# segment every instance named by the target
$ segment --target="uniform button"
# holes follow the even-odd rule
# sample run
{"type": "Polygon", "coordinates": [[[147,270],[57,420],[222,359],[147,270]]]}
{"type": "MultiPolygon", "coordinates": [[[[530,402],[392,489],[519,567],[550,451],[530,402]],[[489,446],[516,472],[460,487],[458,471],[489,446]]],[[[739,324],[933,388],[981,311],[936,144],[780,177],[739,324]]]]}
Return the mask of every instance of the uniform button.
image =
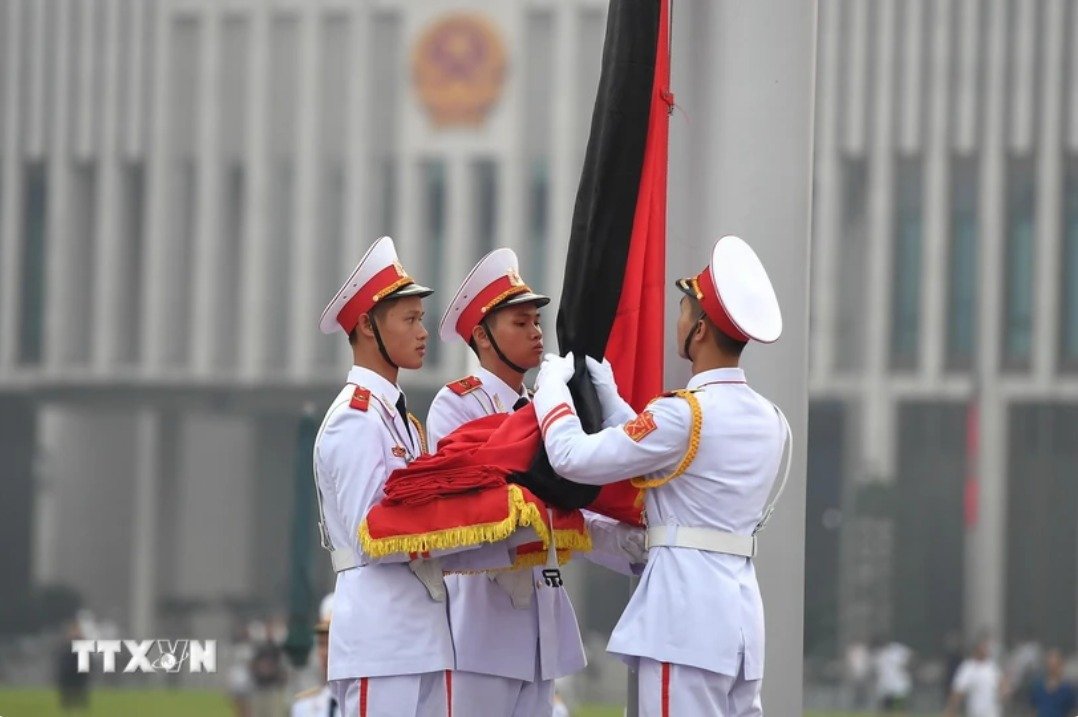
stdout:
{"type": "Polygon", "coordinates": [[[536,588],[540,588],[544,587],[544,583],[542,581],[538,580],[535,583],[536,588]]]}

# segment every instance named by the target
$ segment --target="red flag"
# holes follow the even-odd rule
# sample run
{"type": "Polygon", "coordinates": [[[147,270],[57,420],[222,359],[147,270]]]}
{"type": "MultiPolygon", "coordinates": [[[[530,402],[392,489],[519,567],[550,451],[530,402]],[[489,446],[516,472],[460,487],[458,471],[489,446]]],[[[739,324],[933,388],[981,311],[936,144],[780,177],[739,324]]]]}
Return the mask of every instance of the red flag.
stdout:
{"type": "Polygon", "coordinates": [[[643,168],[634,216],[632,234],[619,303],[605,354],[612,364],[623,397],[638,411],[663,390],[663,329],[669,118],[674,99],[670,89],[669,0],[661,0],[653,84],[643,168]]]}

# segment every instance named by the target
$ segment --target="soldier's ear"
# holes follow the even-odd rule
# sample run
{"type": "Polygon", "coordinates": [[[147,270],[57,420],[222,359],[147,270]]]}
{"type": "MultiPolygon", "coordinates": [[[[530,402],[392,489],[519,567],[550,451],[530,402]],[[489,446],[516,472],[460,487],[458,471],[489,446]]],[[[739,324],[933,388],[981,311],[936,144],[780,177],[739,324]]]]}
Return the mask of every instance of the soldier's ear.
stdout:
{"type": "Polygon", "coordinates": [[[360,335],[372,339],[374,338],[374,330],[372,326],[372,321],[370,313],[365,313],[360,316],[359,321],[356,327],[356,332],[360,335]]]}
{"type": "Polygon", "coordinates": [[[485,348],[490,348],[490,338],[483,323],[481,322],[472,330],[472,339],[475,345],[485,348]]]}
{"type": "Polygon", "coordinates": [[[715,328],[707,318],[702,315],[697,320],[693,328],[691,335],[693,341],[698,343],[710,340],[712,339],[715,328]]]}

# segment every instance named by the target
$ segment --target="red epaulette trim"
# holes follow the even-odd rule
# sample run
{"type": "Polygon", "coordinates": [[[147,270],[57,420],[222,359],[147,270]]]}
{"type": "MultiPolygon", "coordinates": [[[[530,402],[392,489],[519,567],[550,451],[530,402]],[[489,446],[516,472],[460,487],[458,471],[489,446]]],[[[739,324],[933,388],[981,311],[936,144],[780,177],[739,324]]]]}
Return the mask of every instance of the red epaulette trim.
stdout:
{"type": "Polygon", "coordinates": [[[350,401],[350,408],[365,412],[368,410],[371,393],[370,390],[360,386],[356,386],[352,397],[350,401]]]}
{"type": "Polygon", "coordinates": [[[449,383],[445,386],[459,396],[464,396],[474,391],[482,386],[481,380],[476,376],[468,376],[449,383]]]}

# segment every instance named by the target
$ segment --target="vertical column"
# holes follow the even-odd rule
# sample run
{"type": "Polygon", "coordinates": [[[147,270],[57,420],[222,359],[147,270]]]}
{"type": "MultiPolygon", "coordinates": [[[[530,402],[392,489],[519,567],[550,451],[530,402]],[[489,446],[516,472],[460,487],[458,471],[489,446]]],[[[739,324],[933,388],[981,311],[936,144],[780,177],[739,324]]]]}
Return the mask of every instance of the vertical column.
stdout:
{"type": "Polygon", "coordinates": [[[0,368],[15,363],[17,352],[19,303],[21,252],[22,157],[20,139],[22,108],[19,100],[24,72],[21,61],[26,40],[21,31],[24,15],[23,0],[10,0],[6,6],[8,34],[0,48],[3,58],[3,64],[0,71],[5,73],[4,91],[6,95],[3,107],[7,114],[4,126],[4,133],[0,140],[3,144],[3,160],[0,164],[3,179],[0,183],[0,338],[0,368]]]}
{"type": "Polygon", "coordinates": [[[976,524],[967,528],[966,561],[965,631],[968,638],[985,628],[1000,635],[1004,620],[1005,522],[1007,439],[1005,402],[998,386],[1002,298],[1002,251],[1005,222],[1005,120],[1008,16],[1005,0],[993,0],[983,8],[988,14],[987,61],[985,86],[984,131],[981,148],[981,183],[979,199],[979,286],[977,363],[980,440],[978,454],[979,508],[976,524]]]}
{"type": "MultiPolygon", "coordinates": [[[[496,205],[498,213],[496,224],[496,233],[501,245],[513,249],[523,260],[526,255],[525,249],[528,236],[528,208],[525,199],[527,172],[529,168],[524,135],[525,125],[523,113],[525,107],[523,70],[519,72],[506,86],[506,96],[503,101],[506,114],[506,141],[502,152],[498,153],[496,163],[498,176],[496,205]]],[[[522,8],[506,16],[508,44],[515,56],[515,66],[522,67],[527,60],[523,56],[526,45],[524,34],[528,15],[526,9],[522,8]]],[[[529,275],[529,269],[525,266],[521,270],[526,279],[529,275]]]]}
{"type": "Polygon", "coordinates": [[[812,301],[811,364],[814,378],[829,377],[833,370],[836,327],[838,241],[841,230],[841,202],[842,178],[838,137],[840,104],[841,48],[841,1],[825,0],[819,5],[819,40],[817,71],[815,157],[813,263],[813,297],[812,301]]]}
{"type": "Polygon", "coordinates": [[[873,129],[869,152],[867,305],[864,355],[865,359],[866,396],[864,457],[866,469],[884,476],[892,476],[895,462],[894,453],[893,409],[888,389],[890,334],[893,278],[892,271],[894,248],[894,180],[895,132],[896,0],[881,0],[874,5],[877,11],[874,39],[876,50],[873,81],[872,110],[873,129]]]}
{"type": "MultiPolygon", "coordinates": [[[[550,257],[565,257],[568,247],[575,193],[579,179],[573,148],[575,143],[564,139],[575,137],[576,118],[580,110],[573,99],[578,94],[575,89],[579,82],[576,68],[579,27],[579,16],[576,8],[570,3],[561,2],[554,6],[554,47],[558,49],[553,59],[554,85],[551,137],[549,144],[551,149],[549,247],[550,257]]],[[[558,261],[550,262],[551,271],[547,273],[548,292],[555,307],[560,303],[562,276],[557,271],[558,261]]],[[[548,350],[555,350],[553,336],[547,342],[548,350]]]]}
{"type": "Polygon", "coordinates": [[[250,16],[251,32],[248,73],[246,165],[249,181],[245,196],[243,245],[245,249],[240,275],[241,281],[239,325],[240,329],[240,373],[249,378],[254,377],[262,365],[267,343],[266,325],[263,309],[268,288],[266,276],[269,264],[267,253],[269,225],[267,221],[269,185],[267,160],[268,142],[268,121],[269,13],[268,7],[263,5],[252,11],[250,16]]]}
{"type": "Polygon", "coordinates": [[[209,375],[221,348],[217,345],[219,333],[214,330],[216,318],[223,295],[221,253],[222,174],[220,128],[221,29],[221,17],[211,3],[202,15],[204,29],[200,37],[200,57],[197,88],[199,95],[195,123],[196,190],[198,194],[195,204],[198,209],[194,236],[192,278],[194,285],[191,295],[193,306],[190,331],[192,367],[197,374],[209,375]]]}
{"type": "MultiPolygon", "coordinates": [[[[1067,112],[1066,116],[1068,123],[1066,130],[1067,149],[1072,152],[1078,149],[1078,44],[1072,40],[1066,44],[1067,54],[1066,60],[1067,66],[1066,76],[1069,81],[1067,88],[1067,112]]],[[[1070,38],[1078,38],[1078,0],[1069,0],[1069,26],[1067,30],[1070,38]]]]}
{"type": "Polygon", "coordinates": [[[71,34],[73,5],[66,3],[56,4],[55,53],[49,87],[52,93],[51,113],[46,122],[50,132],[48,155],[48,195],[45,249],[44,361],[50,370],[56,371],[68,361],[74,329],[72,306],[77,295],[74,289],[76,269],[72,264],[76,252],[72,251],[71,223],[69,218],[70,196],[70,166],[69,145],[72,104],[70,91],[73,44],[71,34]]]}
{"type": "MultiPolygon", "coordinates": [[[[319,244],[317,213],[319,168],[320,164],[318,134],[319,111],[323,106],[319,94],[320,82],[316,81],[320,74],[318,5],[312,3],[301,6],[299,24],[299,73],[298,102],[303,111],[297,112],[296,183],[296,208],[292,233],[292,273],[295,282],[290,303],[292,312],[289,330],[292,345],[290,370],[296,378],[312,377],[315,356],[314,329],[321,307],[317,272],[319,244]]],[[[321,293],[332,291],[328,286],[321,293]]]]}
{"type": "MultiPolygon", "coordinates": [[[[404,266],[419,265],[423,242],[426,238],[423,219],[426,215],[424,178],[419,163],[422,156],[420,146],[420,136],[424,130],[426,120],[425,116],[413,116],[412,97],[409,90],[397,92],[395,115],[397,119],[398,164],[396,197],[395,242],[404,266]]],[[[398,10],[401,30],[399,47],[393,61],[395,67],[405,68],[405,74],[400,78],[403,82],[410,74],[410,62],[409,49],[416,31],[416,18],[409,13],[415,11],[403,4],[398,10]]],[[[367,236],[364,241],[368,244],[375,238],[367,236]]]]}
{"type": "MultiPolygon", "coordinates": [[[[351,269],[361,257],[364,246],[378,237],[371,236],[375,207],[370,206],[371,180],[376,168],[372,167],[369,148],[371,125],[371,72],[369,66],[372,21],[369,4],[354,4],[351,9],[351,66],[358,69],[351,73],[348,88],[348,136],[347,140],[346,191],[347,199],[344,210],[345,231],[342,246],[340,281],[344,280],[351,269]]],[[[324,287],[322,301],[327,303],[335,287],[324,287]]]]}
{"type": "MultiPolygon", "coordinates": [[[[410,132],[403,131],[400,141],[399,150],[396,154],[398,161],[398,170],[395,177],[397,183],[395,208],[396,216],[394,223],[395,229],[394,241],[402,263],[406,269],[410,266],[419,266],[425,233],[423,219],[426,215],[426,199],[424,191],[424,176],[419,165],[419,158],[413,148],[410,132]]],[[[369,245],[377,237],[369,236],[369,232],[363,235],[363,246],[369,245]]],[[[416,277],[422,282],[425,277],[416,277]]]]}
{"type": "Polygon", "coordinates": [[[1010,56],[1004,51],[1011,77],[1011,85],[1008,92],[1010,121],[1008,136],[1010,150],[1024,154],[1033,150],[1036,112],[1036,90],[1037,86],[1036,57],[1038,47],[1038,34],[1036,25],[1038,2],[1017,2],[1008,5],[1014,8],[1014,15],[1008,18],[1013,47],[1010,56]]]}
{"type": "Polygon", "coordinates": [[[1037,150],[1036,251],[1035,257],[1033,349],[1032,363],[1035,380],[1039,387],[1050,390],[1059,350],[1061,259],[1064,169],[1063,165],[1062,102],[1066,14],[1063,0],[1046,0],[1043,9],[1042,25],[1038,34],[1043,39],[1040,49],[1042,56],[1040,77],[1041,105],[1037,150]]]}
{"type": "MultiPolygon", "coordinates": [[[[146,142],[145,135],[148,118],[146,97],[147,85],[145,78],[148,71],[146,67],[153,67],[149,61],[150,54],[147,50],[148,25],[147,20],[147,8],[144,2],[135,1],[125,6],[126,20],[129,24],[131,48],[129,65],[125,69],[125,81],[127,89],[122,138],[123,136],[125,158],[136,159],[145,153],[146,142]]],[[[163,14],[163,8],[157,7],[157,14],[163,14]]],[[[166,55],[160,54],[158,60],[166,55]]]]}
{"type": "Polygon", "coordinates": [[[162,288],[165,284],[164,275],[168,270],[167,261],[170,232],[168,212],[169,165],[171,159],[168,133],[171,108],[168,104],[170,80],[171,13],[169,3],[164,0],[155,10],[150,46],[154,55],[151,86],[153,110],[147,149],[147,217],[143,256],[142,302],[140,338],[142,346],[139,352],[144,369],[152,373],[163,367],[166,343],[164,333],[170,329],[166,317],[168,309],[167,298],[162,288]]]}
{"type": "Polygon", "coordinates": [[[131,543],[131,574],[129,603],[131,607],[130,628],[134,636],[147,636],[153,634],[156,623],[157,585],[157,555],[159,474],[163,471],[162,459],[165,442],[175,440],[174,434],[163,430],[163,418],[159,411],[152,409],[143,409],[138,411],[135,440],[134,513],[133,539],[131,543]]]}
{"type": "MultiPolygon", "coordinates": [[[[926,13],[925,0],[905,0],[901,5],[902,17],[902,40],[900,69],[901,75],[899,95],[897,145],[904,154],[912,154],[921,150],[923,142],[922,122],[926,94],[923,87],[923,65],[925,60],[924,19],[926,13]]],[[[943,66],[934,68],[933,74],[946,74],[943,66]]],[[[939,10],[942,5],[938,2],[935,9],[939,10]]],[[[938,30],[938,25],[932,25],[938,30]]]]}
{"type": "Polygon", "coordinates": [[[35,488],[35,455],[37,450],[36,431],[36,410],[30,399],[23,397],[0,397],[0,455],[4,455],[4,478],[0,483],[0,539],[6,547],[0,555],[0,571],[4,576],[3,592],[8,599],[17,600],[28,596],[33,582],[31,566],[35,488]]]}
{"type": "MultiPolygon", "coordinates": [[[[761,0],[748,4],[733,0],[711,2],[707,19],[705,66],[699,81],[710,85],[707,100],[699,115],[710,119],[689,129],[705,157],[703,176],[678,175],[670,193],[682,191],[688,182],[700,181],[710,202],[698,208],[704,218],[703,225],[718,233],[738,232],[755,246],[768,270],[784,310],[785,330],[780,345],[750,349],[745,362],[754,385],[784,408],[796,437],[791,480],[775,518],[762,540],[758,566],[770,634],[782,637],[768,641],[764,703],[772,714],[799,714],[802,709],[802,663],[805,488],[808,360],[808,283],[816,16],[816,2],[790,3],[779,0],[761,0]]],[[[710,233],[698,239],[693,251],[704,258],[713,238],[710,233]]]]}
{"type": "Polygon", "coordinates": [[[60,536],[62,523],[60,519],[60,498],[63,486],[59,473],[58,446],[62,441],[62,423],[56,409],[45,407],[38,410],[35,422],[36,436],[33,461],[34,501],[32,576],[36,584],[48,584],[56,582],[61,576],[59,568],[60,536]]]}
{"type": "MultiPolygon", "coordinates": [[[[443,240],[444,244],[439,254],[442,260],[442,267],[427,263],[432,276],[440,275],[440,286],[445,287],[437,302],[440,312],[427,323],[428,329],[436,333],[442,312],[452,298],[452,294],[476,260],[474,232],[477,223],[475,213],[477,184],[466,154],[455,154],[447,159],[446,194],[446,206],[447,230],[443,240]]],[[[449,381],[460,373],[466,359],[466,353],[454,346],[454,350],[443,351],[439,367],[441,375],[449,381]]]]}
{"type": "Polygon", "coordinates": [[[96,281],[93,310],[93,348],[91,359],[96,371],[105,372],[113,365],[118,355],[120,339],[119,321],[126,312],[120,311],[124,284],[132,280],[122,272],[124,239],[119,219],[120,165],[119,138],[121,134],[120,124],[119,88],[122,77],[120,59],[120,25],[124,21],[119,0],[104,0],[99,12],[104,13],[104,63],[101,71],[103,76],[99,133],[98,173],[100,190],[96,196],[94,276],[96,281]]]}
{"type": "Polygon", "coordinates": [[[931,67],[928,108],[929,112],[924,144],[924,249],[922,259],[922,281],[920,361],[922,372],[934,380],[940,377],[943,367],[947,305],[945,292],[948,261],[949,191],[949,162],[948,119],[951,115],[949,104],[950,48],[953,8],[952,0],[936,0],[930,21],[931,33],[929,62],[931,67]]]}
{"type": "Polygon", "coordinates": [[[95,43],[97,36],[95,29],[98,17],[103,11],[94,0],[79,0],[79,12],[80,20],[78,46],[77,78],[73,78],[77,83],[77,101],[74,124],[73,154],[81,161],[89,161],[92,157],[94,149],[94,130],[99,126],[100,116],[95,110],[95,105],[100,102],[95,85],[96,76],[102,69],[96,66],[97,58],[95,43]]]}
{"type": "Polygon", "coordinates": [[[847,45],[843,54],[845,60],[846,88],[844,100],[843,133],[843,148],[849,153],[860,154],[866,150],[868,130],[869,84],[868,72],[871,65],[869,61],[872,41],[872,28],[869,21],[872,8],[879,5],[858,0],[844,0],[848,27],[845,37],[847,45]]]}
{"type": "Polygon", "coordinates": [[[966,154],[975,152],[979,111],[978,100],[979,68],[978,51],[981,41],[981,14],[986,11],[981,5],[981,0],[957,0],[960,13],[958,36],[956,81],[954,89],[955,105],[954,145],[957,151],[966,154]]]}
{"type": "MultiPolygon", "coordinates": [[[[25,0],[25,11],[30,13],[30,21],[29,50],[26,54],[30,61],[28,104],[26,115],[25,137],[26,153],[32,159],[42,159],[46,142],[45,133],[50,124],[47,115],[47,95],[51,86],[51,79],[47,77],[48,55],[52,44],[47,42],[47,38],[55,32],[55,28],[47,27],[48,5],[41,1],[25,0]]],[[[21,78],[17,78],[16,87],[21,84],[21,78]]]]}

